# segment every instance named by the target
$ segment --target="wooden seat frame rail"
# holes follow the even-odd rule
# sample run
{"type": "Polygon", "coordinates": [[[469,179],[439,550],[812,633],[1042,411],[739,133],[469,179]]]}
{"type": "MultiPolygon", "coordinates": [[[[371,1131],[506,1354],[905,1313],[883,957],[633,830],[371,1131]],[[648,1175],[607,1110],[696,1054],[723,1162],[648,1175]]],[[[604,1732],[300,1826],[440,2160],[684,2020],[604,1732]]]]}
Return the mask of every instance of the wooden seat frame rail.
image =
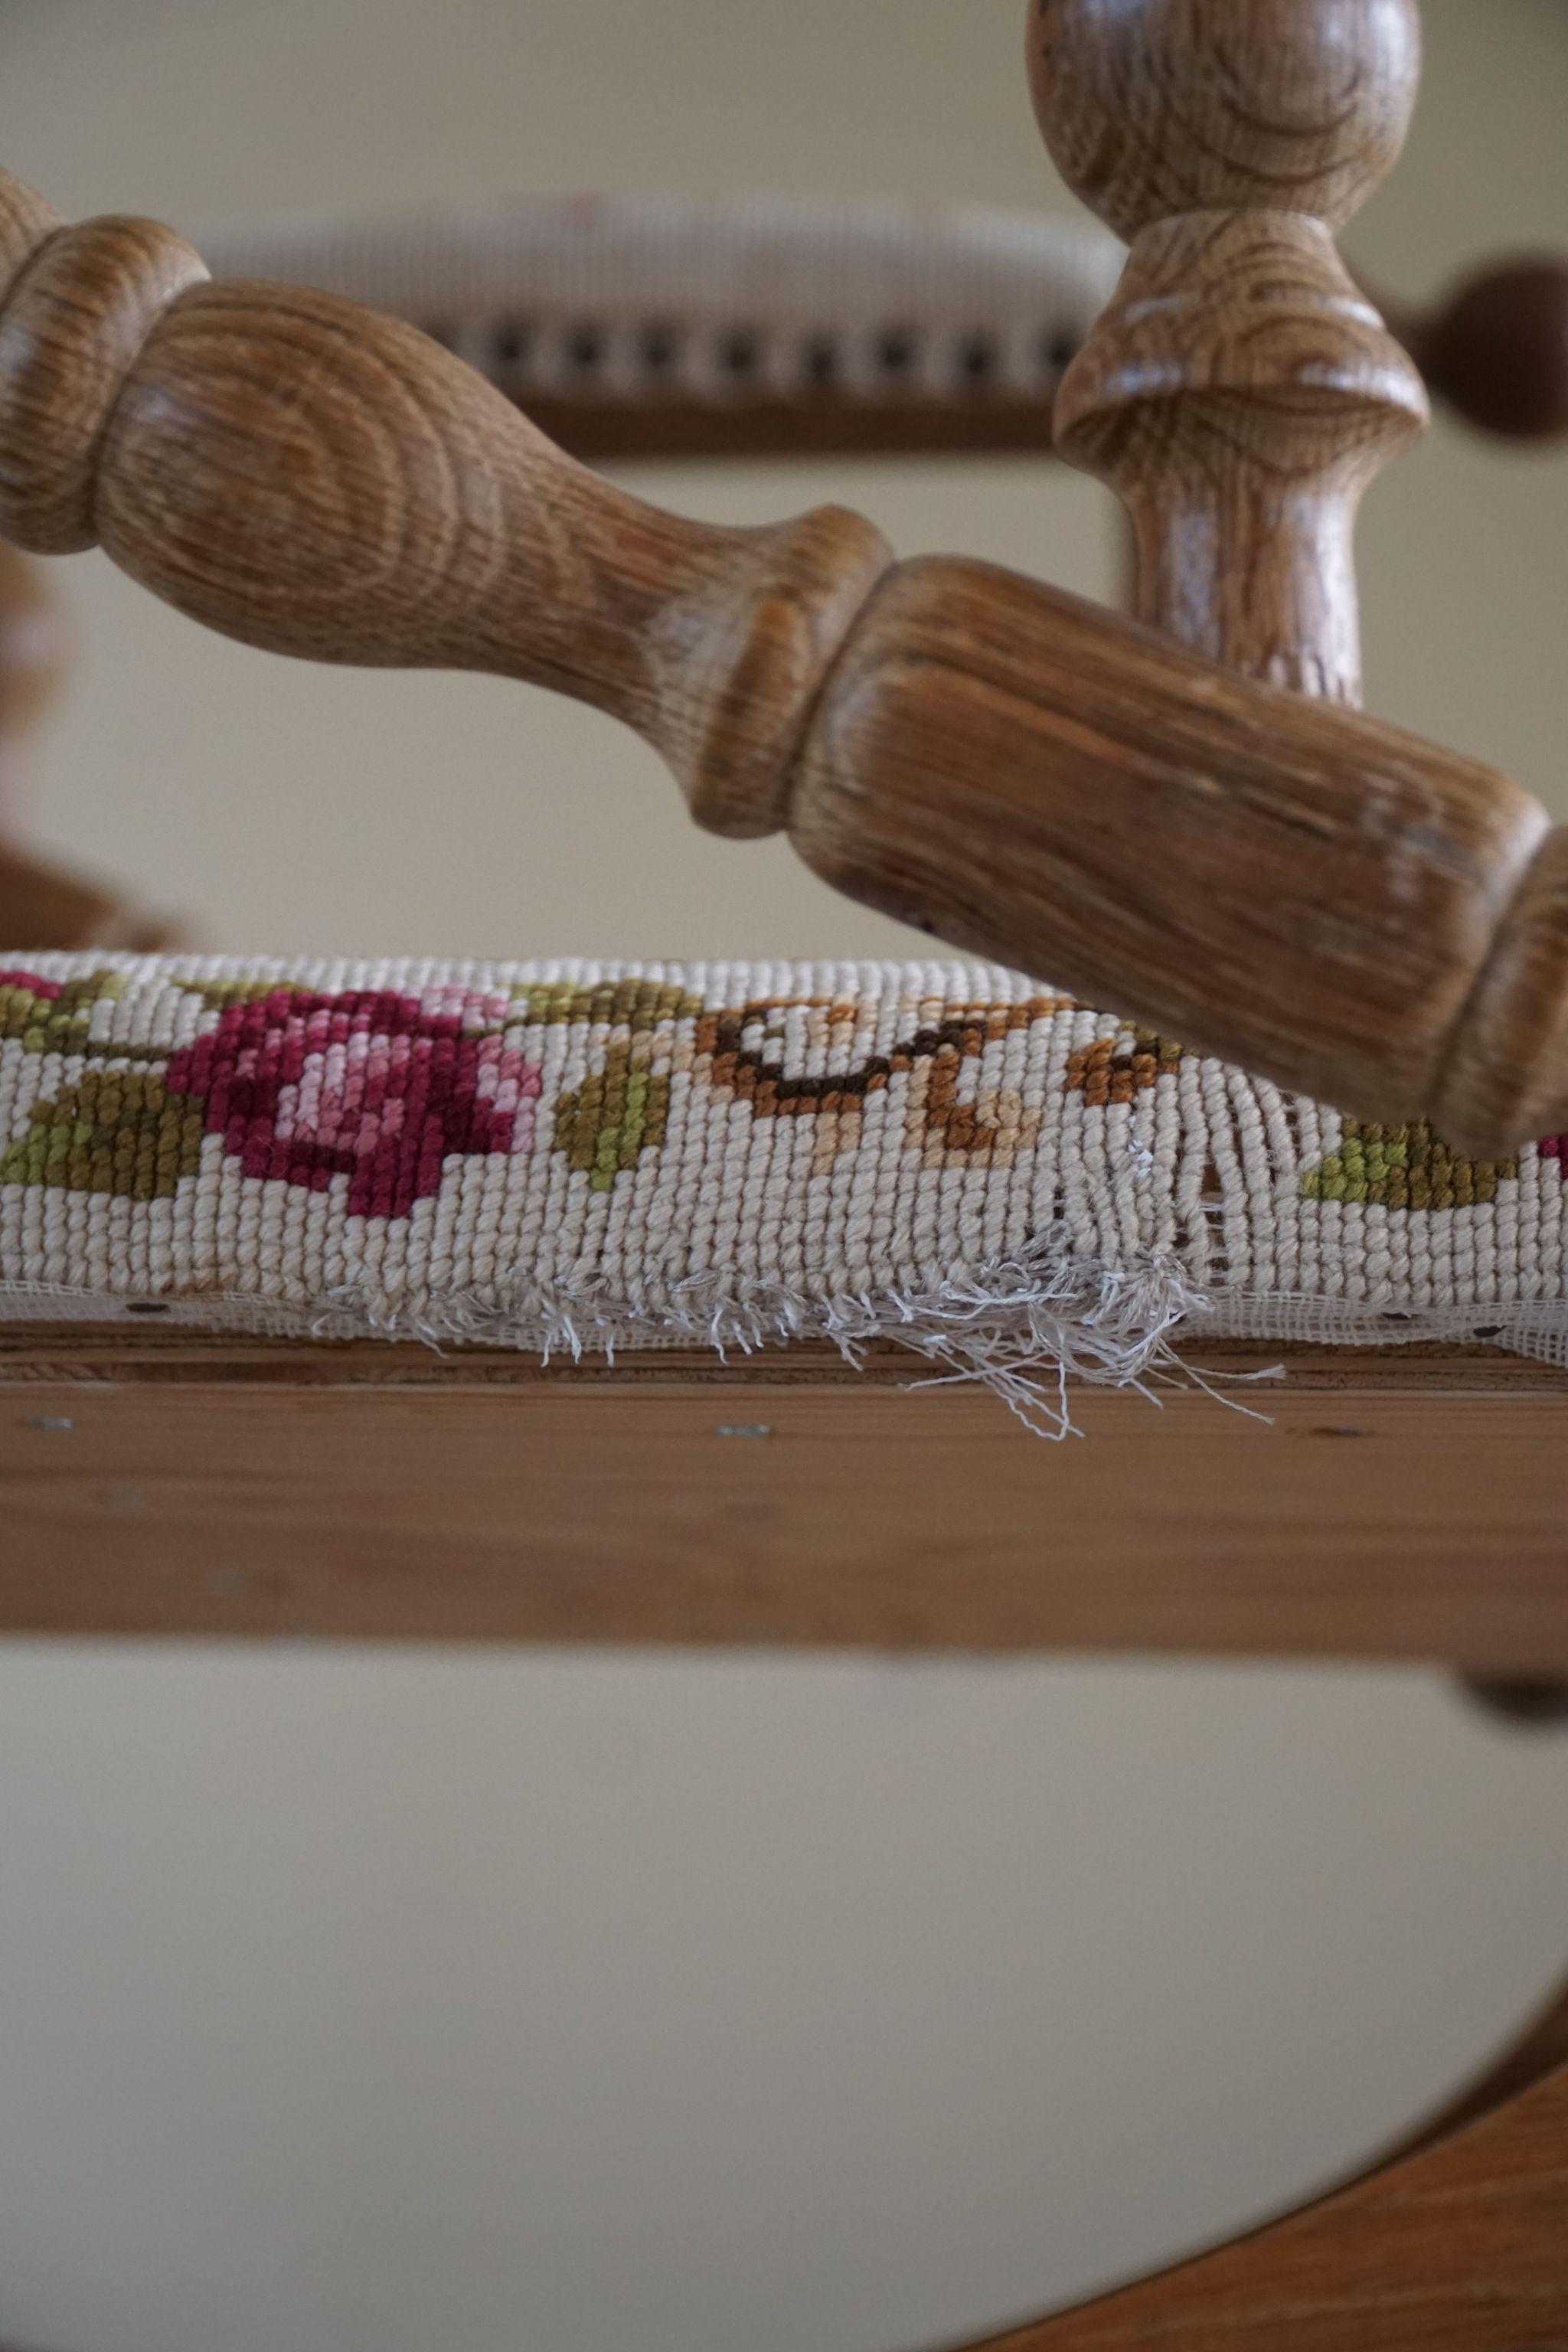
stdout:
{"type": "MultiPolygon", "coordinates": [[[[296,289],[217,285],[170,231],[122,218],[69,229],[20,183],[0,179],[0,533],[43,553],[94,544],[185,612],[255,644],[326,659],[491,668],[559,688],[620,714],[665,752],[701,823],[740,835],[780,828],[839,887],[1374,1118],[1435,1115],[1456,1143],[1484,1155],[1568,1123],[1568,841],[1505,779],[1361,718],[1351,528],[1361,488],[1425,419],[1421,381],[1344,273],[1331,238],[1396,156],[1417,78],[1415,0],[1029,0],[1028,54],[1043,129],[1069,181],[1131,246],[1123,287],[1065,378],[1056,424],[1064,454],[1113,480],[1134,520],[1142,626],[974,563],[896,564],[869,524],[832,509],[770,531],[714,531],[643,505],[570,463],[486,383],[412,329],[296,289]],[[1117,841],[1137,845],[1148,886],[1134,914],[1096,884],[1117,841]]],[[[1264,1375],[1229,1391],[1078,1397],[1079,1436],[1047,1446],[973,1391],[910,1386],[910,1360],[885,1349],[858,1372],[806,1349],[723,1366],[679,1353],[546,1369],[495,1351],[218,1338],[129,1310],[111,1324],[0,1325],[0,1625],[13,1632],[347,1635],[1011,1650],[1058,1647],[1415,1659],[1518,1682],[1568,1672],[1568,1373],[1474,1349],[1285,1350],[1193,1344],[1205,1376],[1264,1375]],[[937,1445],[966,1466],[963,1482],[923,1475],[937,1445]]],[[[1143,2284],[995,2340],[997,2351],[1541,2352],[1568,2345],[1568,2000],[1411,2151],[1302,2214],[1143,2284]]]]}

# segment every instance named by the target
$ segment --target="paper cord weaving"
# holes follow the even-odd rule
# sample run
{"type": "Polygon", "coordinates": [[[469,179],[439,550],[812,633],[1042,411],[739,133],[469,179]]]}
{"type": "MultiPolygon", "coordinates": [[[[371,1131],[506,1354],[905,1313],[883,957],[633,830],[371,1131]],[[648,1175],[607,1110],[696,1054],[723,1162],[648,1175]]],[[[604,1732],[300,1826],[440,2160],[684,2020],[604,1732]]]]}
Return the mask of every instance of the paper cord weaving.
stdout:
{"type": "Polygon", "coordinates": [[[898,1339],[945,1368],[989,1379],[1023,1407],[1063,1370],[1098,1381],[1132,1381],[1170,1357],[1173,1326],[1187,1318],[1226,1333],[1364,1341],[1473,1336],[1568,1361],[1566,1145],[1555,1137],[1496,1165],[1465,1161],[1426,1128],[1370,1129],[997,968],[955,964],[363,963],[85,955],[0,960],[0,1309],[13,1316],[112,1315],[151,1303],[210,1328],[497,1340],[552,1351],[698,1339],[728,1349],[798,1338],[898,1339]]]}
{"type": "Polygon", "coordinates": [[[1117,281],[1124,256],[1117,238],[1087,222],[982,207],[923,213],[888,204],[752,197],[714,204],[602,196],[516,198],[462,214],[380,223],[279,222],[205,240],[213,275],[311,285],[366,303],[426,329],[524,401],[570,393],[630,400],[679,394],[710,402],[819,395],[826,383],[862,396],[1047,396],[1117,281]]]}

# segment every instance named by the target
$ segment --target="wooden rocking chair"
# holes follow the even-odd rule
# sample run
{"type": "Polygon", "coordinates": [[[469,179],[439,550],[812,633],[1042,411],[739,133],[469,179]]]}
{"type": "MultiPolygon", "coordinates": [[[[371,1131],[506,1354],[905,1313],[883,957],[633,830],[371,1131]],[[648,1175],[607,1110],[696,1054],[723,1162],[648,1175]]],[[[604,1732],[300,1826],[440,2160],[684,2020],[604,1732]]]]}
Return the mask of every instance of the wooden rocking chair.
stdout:
{"type": "MultiPolygon", "coordinates": [[[[1568,1125],[1568,836],[1506,778],[1362,717],[1352,530],[1361,492],[1421,427],[1426,395],[1411,360],[1343,271],[1332,236],[1395,160],[1414,100],[1415,0],[1030,0],[1028,50],[1041,122],[1074,187],[1131,244],[1110,304],[1066,372],[1055,406],[1058,446],[1113,483],[1131,515],[1138,619],[961,559],[900,563],[859,518],[826,509],[770,531],[685,522],[614,488],[561,454],[451,350],[334,295],[219,281],[178,236],[129,218],[69,227],[19,182],[0,179],[0,531],[18,547],[60,553],[97,543],[155,593],[214,627],[264,647],[337,662],[487,668],[574,694],[628,721],[665,754],[700,824],[743,839],[781,829],[830,883],[980,955],[1046,972],[1070,998],[996,971],[868,984],[870,1006],[796,979],[728,1010],[717,982],[666,972],[527,971],[404,981],[21,949],[0,973],[0,1627],[956,1649],[1149,1649],[1426,1660],[1526,1690],[1568,1678],[1568,1315],[1557,1226],[1541,1204],[1568,1125]],[[837,1200],[832,1175],[887,1105],[908,1120],[876,1166],[923,1206],[907,1282],[802,1312],[782,1276],[637,1322],[600,1248],[601,1314],[541,1280],[526,1315],[497,1306],[491,1164],[518,1145],[524,1102],[550,1097],[558,1141],[541,1217],[704,1216],[715,1234],[734,1205],[711,1161],[666,1201],[649,1173],[672,1134],[685,1023],[721,1098],[710,1136],[771,1120],[767,1163],[745,1160],[746,1214],[771,1233],[837,1200]],[[1226,1238],[1278,1258],[1269,1318],[1238,1297],[1180,1340],[1188,1381],[1150,1410],[1165,1324],[1183,1304],[1120,1209],[1077,1194],[1110,1167],[1104,1121],[1050,1195],[1111,1239],[1093,1269],[1031,1225],[1028,1198],[1001,1181],[1047,1131],[1045,1071],[1057,1095],[1119,1116],[1169,1259],[1226,1238]],[[405,1188],[310,1129],[300,1090],[351,1050],[375,994],[374,1051],[427,1051],[422,1086],[471,1049],[459,1130],[405,1188]],[[911,1388],[902,1337],[942,1371],[981,1374],[1037,1412],[1033,1379],[1054,1345],[1084,1443],[1058,1447],[1001,1411],[984,1378],[911,1388]],[[1363,1237],[1352,1283],[1335,1260],[1318,1289],[1269,1237],[1282,1194],[1363,1237]],[[427,1214],[431,1260],[471,1269],[433,1305],[435,1276],[399,1319],[389,1237],[427,1214]],[[1440,1282],[1386,1257],[1392,1227],[1447,1205],[1462,1244],[1440,1282]],[[342,1220],[375,1232],[375,1311],[345,1298],[342,1220]],[[536,1068],[506,1020],[594,1036],[536,1068]]],[[[1267,2344],[1272,2352],[1521,2352],[1568,2341],[1568,2001],[1415,2149],[1307,2213],[1005,2342],[1009,2351],[1267,2344]]],[[[845,1182],[848,1227],[904,1212],[845,1182]]]]}

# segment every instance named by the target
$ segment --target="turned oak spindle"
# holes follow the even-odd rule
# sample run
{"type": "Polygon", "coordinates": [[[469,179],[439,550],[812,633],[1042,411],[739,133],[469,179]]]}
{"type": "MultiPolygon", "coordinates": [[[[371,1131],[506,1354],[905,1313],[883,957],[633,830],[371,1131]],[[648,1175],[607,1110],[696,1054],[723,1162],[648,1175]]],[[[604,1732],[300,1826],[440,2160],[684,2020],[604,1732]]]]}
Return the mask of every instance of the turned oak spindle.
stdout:
{"type": "MultiPolygon", "coordinates": [[[[1323,700],[1312,702],[1219,667],[1159,632],[990,566],[947,558],[897,564],[870,524],[831,507],[773,529],[719,530],[658,511],[568,460],[471,369],[417,331],[339,299],[294,289],[209,281],[188,246],[149,223],[112,219],[68,229],[40,197],[0,174],[0,536],[44,551],[100,542],[124,569],[194,618],[256,645],[319,660],[488,669],[562,689],[627,720],[667,757],[701,824],[737,835],[782,828],[830,883],[956,944],[1044,972],[1080,995],[1375,1119],[1442,1109],[1453,1141],[1495,1152],[1568,1116],[1568,888],[1540,806],[1503,777],[1323,700]]],[[[1290,660],[1305,675],[1311,614],[1299,583],[1290,660]]],[[[1321,491],[1291,458],[1279,498],[1293,510],[1321,491]]],[[[1319,640],[1317,656],[1346,684],[1345,649],[1319,640]]],[[[1256,509],[1268,467],[1237,493],[1256,509]]]]}
{"type": "Polygon", "coordinates": [[[891,557],[871,524],[832,508],[772,530],[713,530],[647,505],[571,462],[472,371],[414,329],[308,289],[212,282],[184,241],[150,222],[115,217],[67,228],[45,201],[9,178],[0,189],[0,261],[16,272],[0,312],[0,531],[18,545],[47,553],[100,544],[127,572],[195,619],[252,644],[312,659],[494,669],[575,696],[630,723],[668,757],[701,822],[719,832],[769,833],[780,824],[792,719],[802,716],[852,614],[891,557]]]}
{"type": "Polygon", "coordinates": [[[1427,397],[1415,366],[1351,279],[1332,239],[1396,160],[1413,108],[1420,53],[1415,0],[1033,0],[1027,51],[1036,108],[1049,150],[1070,186],[1131,245],[1121,289],[1063,381],[1056,407],[1057,441],[1065,457],[1115,486],[1134,525],[1139,616],[1253,676],[1318,696],[1360,700],[1359,629],[1352,540],[1359,499],[1376,472],[1425,426],[1427,397]]]}
{"type": "MultiPolygon", "coordinates": [[[[1037,113],[1052,155],[1073,189],[1131,245],[1121,284],[1059,388],[1055,424],[1062,454],[1115,486],[1134,525],[1139,616],[1249,675],[1311,696],[1360,704],[1359,614],[1352,541],[1357,508],[1370,481],[1426,423],[1426,394],[1413,362],[1350,278],[1332,239],[1396,162],[1412,112],[1421,61],[1417,0],[1029,0],[1026,50],[1037,113]]],[[[1523,879],[1447,1048],[1422,1073],[1423,1106],[1461,1143],[1483,1152],[1548,1131],[1568,1109],[1568,841],[1555,836],[1523,879]]],[[[1397,876],[1386,871],[1385,946],[1399,927],[1397,876]]],[[[1350,1108],[1349,1069],[1332,1092],[1350,1108]]]]}

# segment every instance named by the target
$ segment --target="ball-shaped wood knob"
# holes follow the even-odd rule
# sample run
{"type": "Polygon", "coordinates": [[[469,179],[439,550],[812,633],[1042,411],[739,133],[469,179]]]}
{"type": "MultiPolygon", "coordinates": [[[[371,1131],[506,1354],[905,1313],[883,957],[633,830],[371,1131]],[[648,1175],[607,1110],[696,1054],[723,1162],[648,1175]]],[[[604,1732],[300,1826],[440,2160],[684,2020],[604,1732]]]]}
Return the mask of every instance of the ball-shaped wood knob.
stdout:
{"type": "Polygon", "coordinates": [[[1282,210],[1310,214],[1335,228],[1349,219],[1392,167],[1404,141],[1418,82],[1421,37],[1415,0],[1035,0],[1028,22],[1028,61],[1037,113],[1050,152],[1070,187],[1126,240],[1167,215],[1207,210],[1282,210]]]}
{"type": "Polygon", "coordinates": [[[1523,259],[1477,273],[1465,281],[1435,316],[1415,325],[1409,335],[1413,352],[1431,384],[1468,422],[1501,436],[1541,440],[1568,432],[1568,260],[1546,257],[1523,259]]]}
{"type": "MultiPolygon", "coordinates": [[[[85,551],[99,542],[99,470],[110,425],[153,332],[184,291],[206,279],[205,267],[185,241],[160,224],[131,217],[112,216],[49,231],[0,300],[0,530],[15,544],[41,554],[85,551]]],[[[13,182],[7,190],[16,215],[25,215],[30,193],[13,182]]]]}

